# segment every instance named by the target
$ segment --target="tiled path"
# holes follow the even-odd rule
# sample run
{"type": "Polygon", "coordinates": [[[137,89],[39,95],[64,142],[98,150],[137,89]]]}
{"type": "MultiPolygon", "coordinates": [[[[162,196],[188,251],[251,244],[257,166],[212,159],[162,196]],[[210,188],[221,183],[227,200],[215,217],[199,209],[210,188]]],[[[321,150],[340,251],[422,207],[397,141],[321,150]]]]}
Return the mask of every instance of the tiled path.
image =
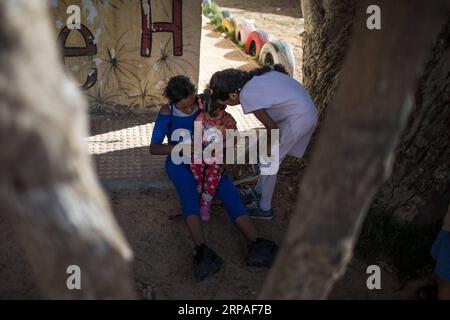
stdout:
{"type": "MultiPolygon", "coordinates": [[[[91,119],[91,136],[87,139],[89,151],[93,156],[96,163],[98,174],[103,184],[110,190],[164,189],[172,187],[164,171],[164,156],[151,156],[148,151],[149,142],[154,123],[146,121],[143,117],[116,118],[112,116],[108,117],[93,117],[91,119]]],[[[199,91],[203,90],[214,72],[228,68],[234,68],[251,69],[257,66],[256,62],[247,56],[232,42],[213,30],[212,26],[207,24],[204,19],[202,31],[199,91]]],[[[226,109],[237,121],[239,131],[257,127],[261,125],[253,115],[243,115],[240,105],[226,109]]]]}

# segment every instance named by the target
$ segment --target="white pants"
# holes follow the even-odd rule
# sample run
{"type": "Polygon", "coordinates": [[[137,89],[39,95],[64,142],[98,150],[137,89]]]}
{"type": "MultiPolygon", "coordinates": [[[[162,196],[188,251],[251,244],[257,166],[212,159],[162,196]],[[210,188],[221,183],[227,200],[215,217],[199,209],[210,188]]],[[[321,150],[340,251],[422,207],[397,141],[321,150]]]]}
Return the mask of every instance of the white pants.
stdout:
{"type": "MultiPolygon", "coordinates": [[[[317,124],[317,114],[315,110],[283,123],[279,124],[280,133],[279,156],[279,161],[280,165],[287,155],[293,156],[299,158],[303,157],[312,135],[317,124]]],[[[270,210],[271,208],[272,197],[274,192],[277,178],[277,174],[272,175],[260,175],[256,188],[256,192],[261,193],[260,208],[264,210],[270,210]]]]}

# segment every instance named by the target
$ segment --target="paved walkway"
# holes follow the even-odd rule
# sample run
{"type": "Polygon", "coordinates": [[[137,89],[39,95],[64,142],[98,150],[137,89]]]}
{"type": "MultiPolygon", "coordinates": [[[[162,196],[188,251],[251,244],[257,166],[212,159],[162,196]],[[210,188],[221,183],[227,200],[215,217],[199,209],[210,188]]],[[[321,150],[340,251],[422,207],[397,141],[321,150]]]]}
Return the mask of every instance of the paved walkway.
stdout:
{"type": "MultiPolygon", "coordinates": [[[[147,152],[154,123],[146,121],[144,117],[131,116],[118,118],[113,116],[92,116],[91,121],[91,136],[87,138],[89,152],[93,155],[96,165],[98,174],[106,189],[113,190],[167,189],[172,187],[166,175],[164,167],[165,156],[152,156],[147,152]]],[[[204,18],[202,29],[199,90],[203,91],[213,73],[228,68],[234,68],[251,69],[257,67],[257,63],[246,55],[232,42],[213,30],[212,26],[207,24],[204,18]]],[[[239,131],[262,126],[253,115],[243,115],[240,105],[226,109],[237,121],[239,131]]]]}

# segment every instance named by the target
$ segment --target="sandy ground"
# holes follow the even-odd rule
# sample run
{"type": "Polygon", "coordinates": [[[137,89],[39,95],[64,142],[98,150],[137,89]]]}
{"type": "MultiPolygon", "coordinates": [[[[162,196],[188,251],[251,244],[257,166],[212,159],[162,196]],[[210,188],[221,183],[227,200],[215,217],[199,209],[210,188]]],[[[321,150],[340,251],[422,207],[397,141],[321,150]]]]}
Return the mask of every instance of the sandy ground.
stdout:
{"type": "MultiPolygon", "coordinates": [[[[116,193],[111,195],[113,210],[133,249],[136,257],[134,270],[138,294],[143,299],[255,299],[260,291],[268,270],[246,266],[245,260],[247,244],[244,238],[229,220],[223,207],[219,205],[214,207],[212,220],[204,224],[205,235],[209,245],[226,261],[225,267],[216,275],[200,283],[196,283],[193,278],[192,244],[180,212],[180,207],[174,194],[147,192],[139,193],[116,193]]],[[[402,284],[397,281],[397,275],[387,271],[382,266],[382,290],[368,290],[366,284],[367,277],[366,268],[373,263],[354,259],[350,264],[344,277],[339,281],[330,296],[331,299],[414,299],[417,287],[431,283],[433,279],[425,278],[402,284]]],[[[288,158],[284,163],[280,172],[274,199],[275,218],[271,221],[255,220],[256,226],[261,235],[281,243],[285,234],[295,205],[299,179],[303,172],[304,163],[293,158],[288,158]]]]}

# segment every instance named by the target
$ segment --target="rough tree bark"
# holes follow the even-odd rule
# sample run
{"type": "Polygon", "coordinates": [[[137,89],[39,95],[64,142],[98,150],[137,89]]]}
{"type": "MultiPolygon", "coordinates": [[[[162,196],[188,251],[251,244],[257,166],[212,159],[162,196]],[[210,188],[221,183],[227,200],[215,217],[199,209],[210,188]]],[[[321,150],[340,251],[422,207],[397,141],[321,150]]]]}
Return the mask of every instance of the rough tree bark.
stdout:
{"type": "Polygon", "coordinates": [[[450,197],[450,37],[450,14],[446,24],[442,30],[429,56],[415,96],[415,107],[407,127],[402,136],[398,149],[392,175],[379,191],[372,206],[378,212],[386,212],[394,214],[400,221],[413,222],[417,227],[435,223],[443,217],[446,213],[450,197]]]}
{"type": "Polygon", "coordinates": [[[51,28],[44,1],[32,0],[1,0],[0,5],[0,73],[0,211],[12,222],[33,269],[36,281],[44,298],[79,299],[134,298],[134,291],[130,280],[129,265],[132,254],[112,215],[94,174],[93,168],[83,139],[87,134],[86,105],[74,82],[66,78],[60,63],[55,41],[56,37],[51,28]],[[68,290],[66,283],[69,276],[66,272],[69,265],[78,265],[81,269],[81,290],[68,290]]]}
{"type": "Polygon", "coordinates": [[[377,3],[382,9],[382,30],[371,31],[366,28],[366,8],[372,3],[364,0],[356,14],[350,47],[343,66],[339,90],[329,110],[308,168],[301,183],[298,203],[278,258],[267,279],[260,297],[264,299],[321,299],[327,297],[335,282],[343,273],[352,255],[353,248],[363,220],[377,190],[390,174],[398,140],[414,104],[414,89],[427,54],[431,50],[433,42],[445,21],[445,14],[450,9],[449,4],[442,1],[380,1],[377,3]]]}
{"type": "MultiPolygon", "coordinates": [[[[392,176],[380,189],[372,205],[374,211],[394,214],[402,222],[413,222],[418,226],[437,223],[445,213],[450,199],[450,165],[448,160],[450,156],[450,97],[450,81],[448,80],[450,55],[449,46],[450,31],[448,23],[443,29],[432,51],[429,56],[415,96],[415,106],[408,124],[403,134],[396,153],[396,159],[392,176]]],[[[306,10],[305,21],[304,59],[303,82],[310,92],[323,120],[327,107],[337,90],[344,55],[348,47],[356,0],[334,1],[301,0],[302,6],[306,10]]]]}
{"type": "Polygon", "coordinates": [[[357,0],[325,0],[321,1],[315,0],[301,0],[301,6],[305,21],[305,32],[303,40],[303,83],[311,95],[320,114],[321,120],[325,114],[325,111],[331,99],[333,98],[339,84],[339,74],[348,46],[357,0]]]}

